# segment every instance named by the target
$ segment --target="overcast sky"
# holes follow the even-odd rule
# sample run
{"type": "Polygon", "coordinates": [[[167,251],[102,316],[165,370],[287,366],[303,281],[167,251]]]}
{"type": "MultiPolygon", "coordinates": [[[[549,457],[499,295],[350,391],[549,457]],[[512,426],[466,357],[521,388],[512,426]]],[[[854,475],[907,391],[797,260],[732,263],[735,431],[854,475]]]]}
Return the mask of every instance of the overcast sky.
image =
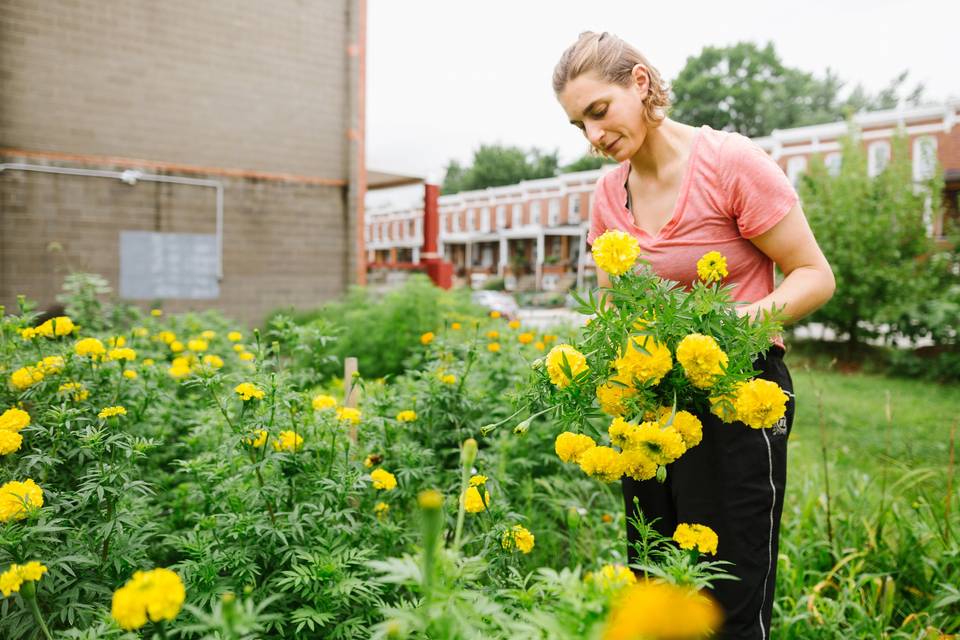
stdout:
{"type": "MultiPolygon", "coordinates": [[[[560,151],[561,164],[579,157],[587,148],[580,132],[568,123],[549,86],[552,69],[563,50],[584,30],[611,31],[642,51],[669,82],[690,57],[707,45],[724,46],[743,40],[772,41],[784,64],[822,76],[828,66],[852,87],[859,81],[872,91],[882,89],[900,70],[910,69],[909,88],[919,81],[926,85],[928,100],[960,96],[960,74],[954,49],[960,35],[960,3],[955,0],[808,0],[791,3],[751,0],[722,2],[697,0],[654,2],[593,0],[480,0],[368,0],[367,63],[367,165],[371,168],[439,178],[451,157],[467,164],[480,143],[496,143],[560,151]]],[[[374,199],[402,199],[402,194],[383,194],[374,199]]]]}

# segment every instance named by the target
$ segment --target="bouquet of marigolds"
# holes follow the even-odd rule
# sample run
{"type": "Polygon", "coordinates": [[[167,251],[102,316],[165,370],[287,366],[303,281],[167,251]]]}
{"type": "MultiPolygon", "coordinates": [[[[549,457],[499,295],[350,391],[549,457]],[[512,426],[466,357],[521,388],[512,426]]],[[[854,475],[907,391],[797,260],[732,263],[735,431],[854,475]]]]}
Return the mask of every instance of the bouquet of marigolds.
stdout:
{"type": "Polygon", "coordinates": [[[750,318],[740,314],[732,296],[733,286],[722,283],[728,274],[725,257],[713,250],[697,261],[698,280],[688,289],[656,275],[642,259],[636,239],[622,231],[608,231],[598,238],[591,249],[597,265],[611,276],[611,286],[578,301],[581,313],[592,315],[578,344],[557,344],[544,358],[533,362],[532,381],[521,395],[521,411],[542,409],[516,427],[518,432],[526,431],[534,417],[549,413],[561,427],[554,446],[562,461],[578,464],[583,472],[609,483],[626,475],[640,481],[656,477],[663,482],[669,465],[702,440],[702,423],[697,416],[712,412],[733,428],[769,428],[785,415],[787,395],[776,383],[754,377],[753,361],[771,346],[773,338],[782,330],[780,309],[750,318]]]}

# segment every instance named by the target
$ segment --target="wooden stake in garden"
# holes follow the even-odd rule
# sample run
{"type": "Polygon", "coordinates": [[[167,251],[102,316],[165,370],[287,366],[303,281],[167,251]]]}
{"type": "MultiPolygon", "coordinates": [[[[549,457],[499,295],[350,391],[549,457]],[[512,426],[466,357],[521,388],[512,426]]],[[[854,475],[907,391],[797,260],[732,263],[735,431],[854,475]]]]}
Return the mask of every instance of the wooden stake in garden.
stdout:
{"type": "MultiPolygon", "coordinates": [[[[343,406],[346,407],[356,408],[358,402],[359,390],[359,386],[354,386],[354,376],[358,371],[358,359],[355,357],[346,357],[344,363],[344,395],[343,406]]],[[[349,435],[353,443],[356,444],[358,439],[357,432],[357,425],[351,422],[349,435]]]]}

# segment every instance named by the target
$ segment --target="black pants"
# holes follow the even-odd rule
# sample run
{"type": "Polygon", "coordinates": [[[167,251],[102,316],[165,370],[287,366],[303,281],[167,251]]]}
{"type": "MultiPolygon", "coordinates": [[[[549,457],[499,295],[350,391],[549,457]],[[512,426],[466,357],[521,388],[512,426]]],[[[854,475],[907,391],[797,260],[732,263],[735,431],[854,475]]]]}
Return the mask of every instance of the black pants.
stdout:
{"type": "MultiPolygon", "coordinates": [[[[718,535],[718,550],[716,559],[734,562],[726,569],[741,579],[715,582],[713,594],[724,609],[725,623],[720,639],[765,639],[771,638],[770,625],[775,585],[779,530],[786,476],[787,438],[792,427],[795,408],[792,380],[783,359],[784,349],[773,345],[765,356],[758,358],[754,365],[759,377],[776,382],[789,396],[786,414],[779,424],[767,429],[753,429],[740,422],[724,423],[712,414],[698,415],[703,425],[703,440],[667,468],[667,480],[661,484],[655,479],[639,482],[624,476],[623,489],[628,517],[635,515],[633,498],[637,497],[645,520],[659,519],[653,526],[662,535],[671,538],[678,523],[701,524],[711,527],[718,535]]],[[[628,525],[628,543],[637,538],[634,528],[628,525]]],[[[636,560],[632,546],[628,548],[629,561],[636,560]]]]}

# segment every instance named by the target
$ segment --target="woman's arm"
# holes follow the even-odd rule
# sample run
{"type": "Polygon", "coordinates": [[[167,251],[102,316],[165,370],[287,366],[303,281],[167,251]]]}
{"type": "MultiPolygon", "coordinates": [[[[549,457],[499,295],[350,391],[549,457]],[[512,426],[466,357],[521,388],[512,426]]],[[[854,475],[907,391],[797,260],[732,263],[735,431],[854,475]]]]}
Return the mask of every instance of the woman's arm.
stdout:
{"type": "Polygon", "coordinates": [[[836,287],[835,279],[831,268],[817,243],[799,203],[771,229],[750,239],[755,245],[776,263],[785,277],[777,288],[761,300],[738,308],[740,314],[755,317],[760,310],[768,310],[774,305],[781,307],[785,305],[785,315],[784,324],[793,324],[821,307],[832,297],[836,287]]]}

